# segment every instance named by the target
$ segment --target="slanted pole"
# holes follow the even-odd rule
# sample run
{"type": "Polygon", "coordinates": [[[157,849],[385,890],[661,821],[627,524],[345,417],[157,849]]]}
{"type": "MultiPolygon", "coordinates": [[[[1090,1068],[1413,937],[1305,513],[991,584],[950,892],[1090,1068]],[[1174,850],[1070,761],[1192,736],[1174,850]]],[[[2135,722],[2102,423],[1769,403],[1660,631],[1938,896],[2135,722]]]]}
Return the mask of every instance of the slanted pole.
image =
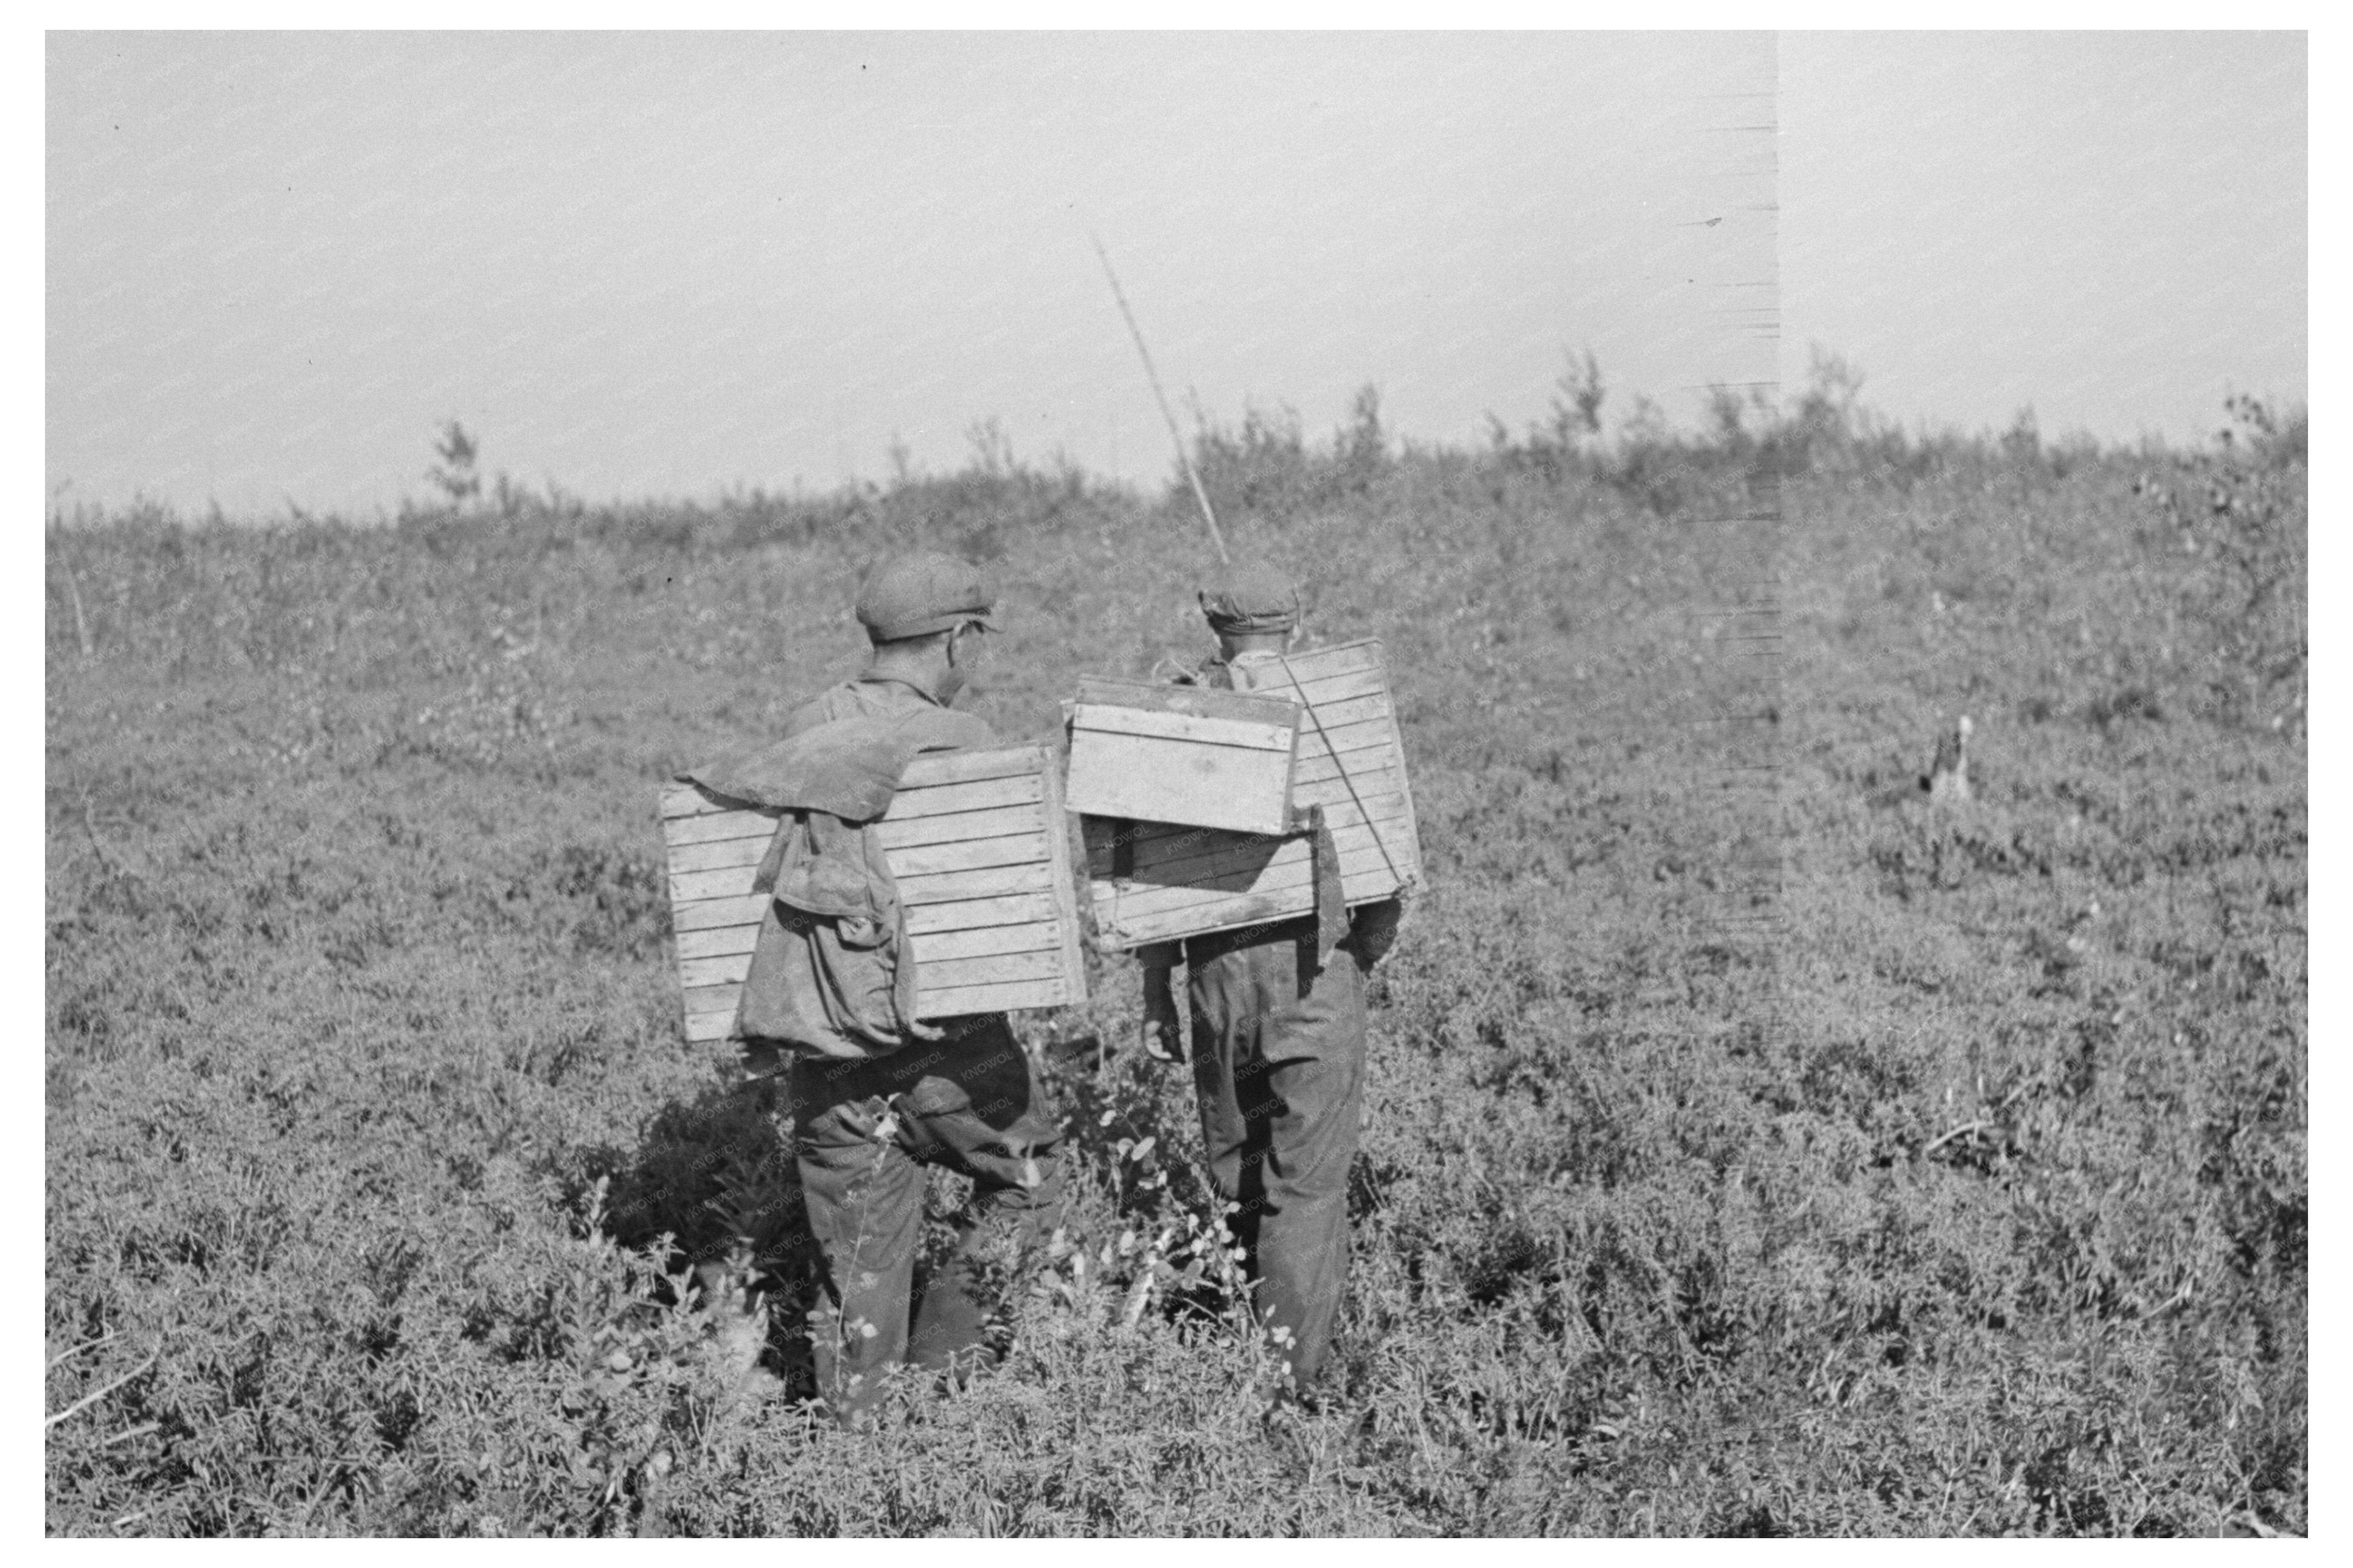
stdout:
{"type": "Polygon", "coordinates": [[[1099,236],[1091,235],[1119,308],[1128,326],[1180,461],[1206,522],[1220,563],[1230,564],[1230,558],[1205,489],[1187,450],[1145,345],[1099,236]]]}

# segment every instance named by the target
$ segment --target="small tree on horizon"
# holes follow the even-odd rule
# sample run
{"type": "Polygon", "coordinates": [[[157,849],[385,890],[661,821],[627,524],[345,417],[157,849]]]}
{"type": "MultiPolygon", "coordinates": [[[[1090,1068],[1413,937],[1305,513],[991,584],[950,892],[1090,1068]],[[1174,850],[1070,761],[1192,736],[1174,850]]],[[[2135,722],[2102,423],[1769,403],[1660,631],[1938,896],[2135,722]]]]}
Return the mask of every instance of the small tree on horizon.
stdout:
{"type": "Polygon", "coordinates": [[[463,429],[461,423],[453,417],[443,423],[434,449],[440,461],[426,474],[444,493],[453,508],[461,508],[480,494],[480,479],[477,468],[478,442],[463,429]]]}

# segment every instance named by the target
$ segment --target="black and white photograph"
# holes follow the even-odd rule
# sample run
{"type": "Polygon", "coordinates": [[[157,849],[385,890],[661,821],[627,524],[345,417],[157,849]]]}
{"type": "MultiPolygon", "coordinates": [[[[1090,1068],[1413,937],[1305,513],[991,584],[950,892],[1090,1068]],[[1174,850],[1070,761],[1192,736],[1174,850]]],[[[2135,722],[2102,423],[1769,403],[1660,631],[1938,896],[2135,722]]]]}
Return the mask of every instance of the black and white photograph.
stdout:
{"type": "Polygon", "coordinates": [[[405,30],[58,26],[38,38],[41,549],[42,1073],[44,1537],[2312,1538],[2308,1062],[2310,34],[2295,28],[2076,31],[2065,7],[1995,29],[1779,30],[1772,9],[1660,30],[1539,30],[1535,13],[850,14],[758,32],[648,10],[578,31],[488,9],[359,17],[405,30]]]}

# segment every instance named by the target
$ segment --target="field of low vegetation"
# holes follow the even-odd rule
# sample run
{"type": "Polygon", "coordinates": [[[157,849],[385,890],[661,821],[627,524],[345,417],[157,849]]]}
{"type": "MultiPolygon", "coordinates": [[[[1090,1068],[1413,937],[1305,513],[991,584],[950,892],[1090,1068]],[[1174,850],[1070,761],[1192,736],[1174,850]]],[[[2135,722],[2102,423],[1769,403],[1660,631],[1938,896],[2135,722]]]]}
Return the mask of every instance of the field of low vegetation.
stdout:
{"type": "Polygon", "coordinates": [[[849,605],[866,563],[918,544],[987,563],[1008,616],[971,706],[1010,738],[1052,738],[1074,680],[1204,648],[1191,590],[1207,555],[1181,485],[1150,493],[1019,460],[987,428],[963,470],[814,496],[594,506],[443,472],[450,499],[384,523],[181,521],[146,510],[54,521],[47,544],[46,1526],[52,1534],[1423,1533],[2216,1535],[2302,1532],[2307,1512],[2306,433],[2256,404],[2216,411],[2232,437],[2175,452],[1888,431],[1830,365],[1783,419],[1724,401],[1700,435],[1641,419],[1604,440],[1577,413],[1472,451],[1401,446],[1370,400],[1329,440],[1276,413],[1195,437],[1229,531],[1307,585],[1312,636],[1386,640],[1430,884],[1373,992],[1372,1060],[1335,1399],[1294,1426],[1261,1428],[1264,1373],[1208,1228],[1188,1079],[1136,1055],[1134,963],[1096,958],[1086,1007],[1020,1018],[1067,1114],[1076,1197],[1052,1257],[1008,1292],[1005,1362],[951,1396],[911,1385],[871,1434],[845,1435],[806,1403],[810,1261],[778,1103],[680,1034],[655,802],[672,772],[755,742],[861,655],[849,605]],[[1779,482],[1772,549],[1780,655],[1761,712],[1770,789],[1724,791],[1727,643],[1706,610],[1735,586],[1721,520],[1753,507],[1779,482]],[[1973,801],[1930,803],[1916,786],[1941,731],[1969,714],[1973,801]]]}

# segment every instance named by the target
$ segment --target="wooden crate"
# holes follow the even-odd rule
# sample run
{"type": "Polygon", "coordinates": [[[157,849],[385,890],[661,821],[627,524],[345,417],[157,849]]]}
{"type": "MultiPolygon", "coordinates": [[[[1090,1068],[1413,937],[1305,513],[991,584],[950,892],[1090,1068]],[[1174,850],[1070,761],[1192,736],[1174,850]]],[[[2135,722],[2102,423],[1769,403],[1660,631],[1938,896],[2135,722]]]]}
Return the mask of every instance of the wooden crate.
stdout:
{"type": "Polygon", "coordinates": [[[1284,697],[1124,680],[1084,679],[1070,711],[1069,808],[1082,814],[1269,834],[1285,832],[1290,820],[1300,713],[1284,697]]]}
{"type": "MultiPolygon", "coordinates": [[[[877,825],[907,918],[917,972],[917,1016],[921,1018],[1063,1005],[1085,999],[1084,972],[1063,808],[1054,762],[1043,748],[1029,747],[920,755],[908,766],[891,807],[877,825]]],[[[667,785],[660,799],[687,1038],[699,1041],[728,1037],[767,900],[750,889],[782,813],[729,802],[690,782],[667,785]]]]}
{"type": "MultiPolygon", "coordinates": [[[[1321,805],[1339,852],[1344,898],[1350,906],[1387,899],[1421,879],[1419,841],[1401,744],[1378,639],[1365,639],[1288,657],[1289,672],[1278,662],[1241,666],[1234,674],[1256,691],[1304,699],[1292,797],[1295,806],[1321,805]]],[[[1103,944],[1122,949],[1308,914],[1314,910],[1312,845],[1306,837],[1250,835],[1090,816],[1082,820],[1092,905],[1103,944]]]]}

